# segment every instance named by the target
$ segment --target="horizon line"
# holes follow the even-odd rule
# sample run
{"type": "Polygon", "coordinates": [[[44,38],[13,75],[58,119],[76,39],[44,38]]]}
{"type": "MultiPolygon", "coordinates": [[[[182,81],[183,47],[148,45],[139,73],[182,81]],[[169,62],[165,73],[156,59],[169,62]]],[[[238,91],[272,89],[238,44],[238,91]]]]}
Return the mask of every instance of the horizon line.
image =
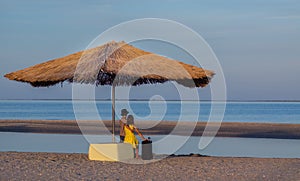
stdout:
{"type": "MultiPolygon", "coordinates": [[[[227,100],[211,100],[207,99],[201,100],[185,100],[173,99],[161,100],[159,99],[155,100],[155,99],[151,101],[155,101],[194,101],[202,101],[207,102],[211,101],[222,102],[300,102],[300,100],[290,100],[278,99],[280,100],[273,99],[269,99],[251,100],[237,100],[233,99],[227,100]]],[[[92,100],[99,101],[111,101],[111,99],[0,99],[0,101],[8,100],[14,101],[12,100],[19,101],[17,100],[23,101],[27,101],[25,100],[32,101],[72,101],[70,100],[79,101],[94,101],[92,100]]],[[[116,101],[149,101],[149,99],[116,99],[116,101]]]]}

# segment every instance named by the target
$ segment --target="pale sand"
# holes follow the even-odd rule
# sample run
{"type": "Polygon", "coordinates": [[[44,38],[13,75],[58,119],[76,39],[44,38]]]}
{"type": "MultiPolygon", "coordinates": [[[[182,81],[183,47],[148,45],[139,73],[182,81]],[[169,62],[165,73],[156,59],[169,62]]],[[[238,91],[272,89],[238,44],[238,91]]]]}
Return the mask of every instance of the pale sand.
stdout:
{"type": "MultiPolygon", "coordinates": [[[[269,138],[292,139],[300,139],[300,124],[285,124],[263,123],[237,123],[232,122],[232,123],[223,122],[221,127],[218,132],[216,136],[225,137],[237,137],[260,138],[269,138]]],[[[0,120],[0,132],[19,132],[42,133],[56,133],[77,134],[81,134],[81,132],[76,121],[72,120],[0,120]]],[[[146,127],[149,129],[141,129],[142,133],[149,135],[162,135],[169,134],[174,128],[177,122],[167,121],[162,121],[157,124],[153,121],[142,121],[138,122],[140,127],[146,127]]],[[[99,121],[81,121],[80,126],[87,130],[88,134],[107,134],[107,129],[111,131],[111,121],[104,121],[105,125],[104,127],[99,126],[99,121]]],[[[195,123],[187,122],[180,125],[181,130],[174,133],[180,135],[185,135],[190,134],[190,131],[184,131],[189,129],[193,130],[194,124],[195,123]]],[[[198,122],[192,134],[194,136],[202,136],[203,131],[206,125],[206,122],[198,122]]],[[[118,120],[116,123],[116,134],[118,134],[119,130],[118,120]]],[[[214,126],[210,126],[210,130],[214,130],[214,126]]]]}
{"type": "Polygon", "coordinates": [[[119,162],[111,162],[89,161],[86,154],[68,154],[46,153],[28,153],[6,152],[0,152],[0,180],[241,180],[287,180],[291,181],[300,179],[300,159],[256,158],[236,158],[214,157],[170,157],[157,162],[141,165],[131,164],[127,164],[119,162]]]}

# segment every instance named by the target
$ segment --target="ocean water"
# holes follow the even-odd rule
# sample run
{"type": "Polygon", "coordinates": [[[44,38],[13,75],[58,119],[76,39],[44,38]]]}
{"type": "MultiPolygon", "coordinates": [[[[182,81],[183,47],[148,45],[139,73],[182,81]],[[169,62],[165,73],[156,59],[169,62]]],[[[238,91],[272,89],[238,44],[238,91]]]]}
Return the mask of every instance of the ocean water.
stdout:
{"type": "MultiPolygon", "coordinates": [[[[212,104],[211,102],[175,101],[128,101],[116,101],[116,118],[119,118],[119,113],[122,108],[127,108],[131,114],[134,114],[135,118],[139,120],[171,120],[175,121],[179,120],[188,121],[206,121],[210,118],[221,118],[224,109],[224,116],[222,120],[225,122],[256,122],[279,123],[300,123],[300,102],[229,102],[225,103],[217,102],[212,104]],[[218,114],[218,116],[213,116],[210,114],[218,114]]],[[[168,141],[164,148],[160,143],[166,135],[152,135],[153,145],[153,152],[159,154],[181,154],[198,153],[213,156],[254,157],[260,157],[267,158],[271,157],[284,158],[300,158],[300,140],[249,138],[225,138],[217,137],[204,149],[200,151],[199,144],[200,137],[190,137],[185,144],[180,147],[175,151],[169,149],[176,145],[168,141]]],[[[111,101],[98,101],[94,102],[90,101],[52,100],[0,100],[0,119],[22,119],[26,120],[33,119],[60,120],[89,119],[93,119],[111,120],[111,101]]],[[[65,153],[87,153],[89,142],[81,135],[20,133],[0,132],[0,151],[52,152],[65,153]]],[[[98,136],[94,135],[93,143],[111,142],[111,136],[105,135],[98,136]]]]}
{"type": "MultiPolygon", "coordinates": [[[[210,119],[221,119],[214,121],[235,122],[254,122],[277,123],[291,123],[300,124],[300,102],[229,102],[225,103],[219,102],[213,103],[213,110],[212,107],[212,103],[207,101],[197,102],[193,101],[116,101],[116,118],[120,118],[120,110],[123,108],[127,108],[131,114],[135,116],[136,120],[165,120],[176,121],[180,120],[185,121],[206,121],[210,119]],[[224,115],[222,119],[223,108],[224,107],[224,115]]],[[[60,120],[89,119],[94,120],[96,119],[105,120],[111,120],[111,101],[76,101],[72,102],[72,100],[0,100],[0,119],[24,119],[22,120],[33,119],[60,120]]]]}
{"type": "MultiPolygon", "coordinates": [[[[158,154],[164,154],[168,155],[173,154],[183,154],[198,153],[204,155],[230,157],[249,157],[272,158],[300,158],[300,140],[278,139],[247,138],[229,138],[217,137],[204,149],[199,149],[198,144],[201,137],[197,137],[191,136],[184,144],[179,147],[174,146],[179,138],[181,136],[175,136],[174,142],[169,141],[165,144],[160,144],[160,141],[167,135],[156,135],[151,137],[153,141],[153,153],[158,154]]],[[[89,143],[85,138],[83,135],[55,134],[18,133],[0,132],[0,152],[5,151],[32,152],[43,152],[66,153],[88,153],[89,143]]],[[[111,136],[105,135],[98,136],[94,135],[92,140],[90,143],[105,143],[111,141],[111,136]]]]}

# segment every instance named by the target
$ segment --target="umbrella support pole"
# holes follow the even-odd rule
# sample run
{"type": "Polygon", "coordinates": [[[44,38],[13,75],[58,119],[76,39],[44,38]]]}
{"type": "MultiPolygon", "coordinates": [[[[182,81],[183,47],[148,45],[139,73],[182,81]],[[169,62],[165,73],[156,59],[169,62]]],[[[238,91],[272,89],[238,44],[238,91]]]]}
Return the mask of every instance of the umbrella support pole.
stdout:
{"type": "Polygon", "coordinates": [[[115,140],[115,86],[113,83],[112,88],[112,95],[111,93],[112,97],[112,141],[114,144],[115,140]]]}

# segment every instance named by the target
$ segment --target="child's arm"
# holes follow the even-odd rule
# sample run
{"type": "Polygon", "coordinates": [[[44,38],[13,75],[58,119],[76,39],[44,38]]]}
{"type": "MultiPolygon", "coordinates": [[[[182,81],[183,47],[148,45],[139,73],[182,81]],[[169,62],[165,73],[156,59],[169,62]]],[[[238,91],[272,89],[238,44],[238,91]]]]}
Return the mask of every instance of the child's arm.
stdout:
{"type": "Polygon", "coordinates": [[[142,140],[146,140],[146,139],[138,129],[138,128],[135,127],[135,130],[142,139],[142,140]]]}

